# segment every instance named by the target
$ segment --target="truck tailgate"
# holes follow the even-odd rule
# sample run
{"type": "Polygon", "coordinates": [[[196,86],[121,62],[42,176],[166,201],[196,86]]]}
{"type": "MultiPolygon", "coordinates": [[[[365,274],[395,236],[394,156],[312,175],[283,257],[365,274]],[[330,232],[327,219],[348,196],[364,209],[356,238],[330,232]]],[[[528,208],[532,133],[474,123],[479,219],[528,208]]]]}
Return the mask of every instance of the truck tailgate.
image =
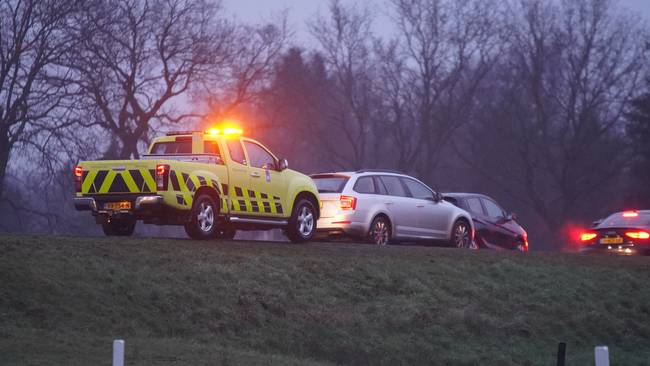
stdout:
{"type": "Polygon", "coordinates": [[[156,161],[138,160],[109,160],[105,161],[88,161],[79,163],[83,170],[82,177],[81,194],[102,194],[131,193],[148,193],[156,191],[155,173],[156,161]]]}

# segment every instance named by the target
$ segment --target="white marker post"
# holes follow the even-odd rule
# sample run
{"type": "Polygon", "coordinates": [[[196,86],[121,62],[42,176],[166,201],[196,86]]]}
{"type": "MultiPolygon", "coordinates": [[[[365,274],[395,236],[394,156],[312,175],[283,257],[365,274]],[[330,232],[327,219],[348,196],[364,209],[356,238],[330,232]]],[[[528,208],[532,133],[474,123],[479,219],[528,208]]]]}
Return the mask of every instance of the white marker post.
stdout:
{"type": "Polygon", "coordinates": [[[606,346],[597,346],[594,351],[595,355],[595,366],[610,366],[609,359],[608,347],[606,346]]]}
{"type": "Polygon", "coordinates": [[[112,366],[124,366],[124,350],[125,344],[124,340],[120,340],[118,339],[113,341],[113,355],[112,366]]]}

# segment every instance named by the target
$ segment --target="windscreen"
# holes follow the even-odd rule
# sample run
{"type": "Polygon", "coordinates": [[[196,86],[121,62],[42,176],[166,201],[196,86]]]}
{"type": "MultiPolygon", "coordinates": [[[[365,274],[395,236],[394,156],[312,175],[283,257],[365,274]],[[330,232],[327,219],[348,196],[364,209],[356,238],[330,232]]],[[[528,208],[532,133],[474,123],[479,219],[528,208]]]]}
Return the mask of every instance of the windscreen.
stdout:
{"type": "Polygon", "coordinates": [[[349,177],[337,175],[319,175],[315,176],[311,176],[317,188],[319,193],[341,193],[347,182],[349,177]]]}
{"type": "Polygon", "coordinates": [[[604,220],[598,227],[605,228],[630,227],[646,227],[650,226],[650,212],[638,212],[633,214],[620,212],[611,215],[604,220]]]}

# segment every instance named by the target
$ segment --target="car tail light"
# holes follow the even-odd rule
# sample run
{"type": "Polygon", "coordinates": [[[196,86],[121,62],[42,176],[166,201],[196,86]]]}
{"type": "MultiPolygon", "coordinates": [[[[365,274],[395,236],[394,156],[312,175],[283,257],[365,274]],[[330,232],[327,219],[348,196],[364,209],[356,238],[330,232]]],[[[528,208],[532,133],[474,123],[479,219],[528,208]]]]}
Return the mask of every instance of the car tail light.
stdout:
{"type": "Polygon", "coordinates": [[[340,209],[343,210],[355,210],[356,208],[356,201],[357,201],[356,197],[350,196],[341,195],[340,198],[340,209]]]}
{"type": "Polygon", "coordinates": [[[649,239],[650,237],[650,233],[649,233],[645,231],[630,231],[625,233],[626,236],[633,239],[649,239]]]}
{"type": "Polygon", "coordinates": [[[580,237],[581,241],[584,242],[590,241],[597,237],[597,234],[593,232],[583,232],[580,237]]]}
{"type": "Polygon", "coordinates": [[[166,191],[168,187],[168,181],[170,169],[169,165],[165,164],[158,164],[156,167],[156,182],[157,190],[160,191],[166,191]]]}
{"type": "Polygon", "coordinates": [[[83,168],[80,166],[75,166],[74,169],[74,175],[75,191],[77,192],[81,192],[82,184],[83,168]]]}

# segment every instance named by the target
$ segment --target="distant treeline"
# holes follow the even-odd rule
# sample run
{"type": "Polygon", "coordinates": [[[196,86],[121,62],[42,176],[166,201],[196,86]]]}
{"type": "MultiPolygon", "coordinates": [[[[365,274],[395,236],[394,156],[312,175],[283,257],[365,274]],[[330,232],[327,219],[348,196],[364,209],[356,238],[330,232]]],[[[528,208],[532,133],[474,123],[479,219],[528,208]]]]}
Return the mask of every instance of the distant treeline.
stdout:
{"type": "Polygon", "coordinates": [[[149,140],[163,130],[206,127],[224,117],[240,119],[246,132],[266,143],[298,169],[307,172],[389,167],[410,173],[441,190],[481,192],[492,196],[517,214],[530,232],[531,248],[560,248],[568,227],[588,223],[615,209],[650,207],[650,97],[647,79],[649,36],[646,20],[624,10],[618,2],[606,0],[547,1],[543,0],[392,0],[385,3],[395,33],[391,38],[374,35],[375,9],[332,0],[327,14],[313,17],[307,24],[315,43],[296,45],[285,14],[253,26],[231,19],[218,2],[196,0],[108,1],[0,0],[0,231],[87,233],[94,229],[71,209],[71,168],[79,159],[138,158],[149,140]]]}

